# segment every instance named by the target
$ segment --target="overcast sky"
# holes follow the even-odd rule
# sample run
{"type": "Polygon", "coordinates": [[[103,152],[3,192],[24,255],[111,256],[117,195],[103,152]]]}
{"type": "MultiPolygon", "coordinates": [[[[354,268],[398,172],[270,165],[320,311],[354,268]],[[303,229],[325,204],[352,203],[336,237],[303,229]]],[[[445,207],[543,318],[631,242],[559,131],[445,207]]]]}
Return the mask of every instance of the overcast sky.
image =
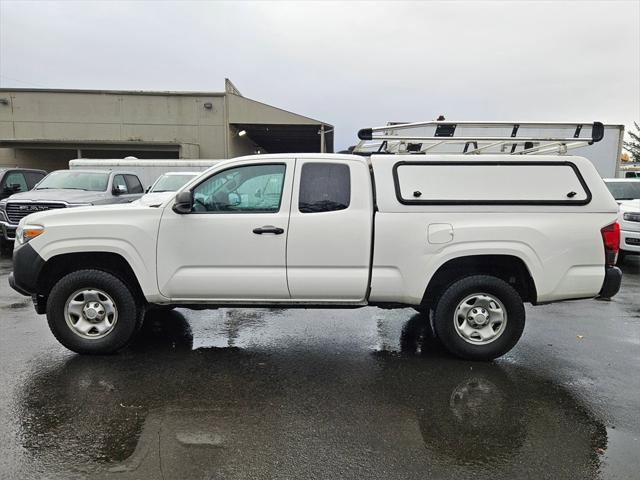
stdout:
{"type": "Polygon", "coordinates": [[[222,91],[225,76],[230,78],[245,96],[334,124],[337,149],[355,143],[357,129],[393,121],[433,120],[439,113],[458,120],[507,120],[600,121],[630,125],[633,120],[640,121],[640,1],[498,2],[237,2],[81,2],[0,0],[0,83],[2,87],[26,87],[222,91]]]}

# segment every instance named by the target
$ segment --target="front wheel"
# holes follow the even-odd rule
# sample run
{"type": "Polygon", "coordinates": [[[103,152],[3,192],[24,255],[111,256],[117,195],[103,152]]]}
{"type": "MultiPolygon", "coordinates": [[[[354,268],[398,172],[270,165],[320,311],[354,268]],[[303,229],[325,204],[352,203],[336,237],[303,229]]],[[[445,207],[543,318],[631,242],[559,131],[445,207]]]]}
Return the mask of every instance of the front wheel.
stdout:
{"type": "Polygon", "coordinates": [[[513,348],[521,336],[524,329],[525,319],[525,309],[521,298],[516,290],[510,285],[497,277],[482,275],[474,275],[457,281],[447,288],[441,297],[435,310],[434,325],[438,337],[448,351],[464,359],[481,360],[491,360],[503,355],[513,348]]]}
{"type": "Polygon", "coordinates": [[[133,337],[141,323],[142,311],[129,288],[120,279],[109,273],[97,270],[78,270],[65,276],[56,283],[49,294],[46,311],[48,323],[52,332],[59,342],[72,351],[84,354],[105,354],[112,353],[127,345],[133,337]]]}

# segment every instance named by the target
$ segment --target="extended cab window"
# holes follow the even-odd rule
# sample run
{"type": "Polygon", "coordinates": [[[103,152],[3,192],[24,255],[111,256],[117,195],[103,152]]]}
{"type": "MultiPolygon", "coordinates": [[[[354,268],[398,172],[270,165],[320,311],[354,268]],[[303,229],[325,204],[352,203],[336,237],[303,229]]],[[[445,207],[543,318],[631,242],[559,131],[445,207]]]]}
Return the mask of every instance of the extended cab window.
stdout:
{"type": "Polygon", "coordinates": [[[302,168],[301,173],[298,211],[305,213],[310,213],[336,211],[348,208],[350,203],[350,171],[348,165],[329,163],[305,163],[302,168]]]}
{"type": "Polygon", "coordinates": [[[193,212],[223,212],[274,213],[279,212],[285,173],[285,165],[279,164],[268,164],[266,165],[251,165],[228,169],[213,176],[197,186],[193,191],[194,202],[193,207],[193,212]]]}

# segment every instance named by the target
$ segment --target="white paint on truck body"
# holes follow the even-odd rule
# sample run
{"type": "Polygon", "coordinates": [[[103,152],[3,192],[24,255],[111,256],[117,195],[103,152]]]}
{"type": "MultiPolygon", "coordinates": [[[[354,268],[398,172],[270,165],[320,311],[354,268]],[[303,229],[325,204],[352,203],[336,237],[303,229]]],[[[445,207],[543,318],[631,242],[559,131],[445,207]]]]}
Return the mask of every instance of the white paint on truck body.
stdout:
{"type": "MultiPolygon", "coordinates": [[[[101,251],[119,253],[129,262],[149,303],[238,303],[363,305],[367,302],[419,305],[432,275],[449,260],[472,255],[512,255],[521,258],[534,280],[538,302],[597,296],[604,282],[605,257],[600,228],[616,221],[618,207],[591,162],[581,157],[563,156],[510,157],[485,155],[477,159],[462,155],[430,156],[390,155],[367,158],[337,154],[286,154],[243,157],[218,164],[182,188],[187,191],[224,169],[249,164],[281,163],[286,165],[280,208],[276,213],[217,213],[179,214],[173,211],[174,196],[158,207],[144,206],[78,208],[32,214],[27,223],[45,226],[45,233],[29,243],[45,261],[63,253],[101,251]],[[433,204],[401,203],[406,189],[399,183],[400,199],[397,195],[393,169],[398,163],[461,162],[507,162],[511,165],[531,161],[561,165],[572,164],[582,180],[567,187],[583,189],[564,204],[433,204]],[[328,162],[349,166],[352,199],[347,209],[309,214],[298,211],[299,170],[307,162],[328,162]],[[252,229],[268,225],[283,229],[283,235],[255,235],[252,229]]],[[[527,170],[526,179],[538,187],[526,190],[536,199],[557,199],[559,192],[557,182],[549,182],[546,168],[527,170]]],[[[483,182],[483,176],[456,175],[457,168],[439,169],[440,182],[459,192],[465,192],[465,182],[483,182]]],[[[411,182],[411,189],[425,189],[429,174],[417,173],[398,182],[411,182]]],[[[496,190],[486,192],[486,201],[503,194],[496,190]]],[[[506,169],[519,176],[518,167],[506,169]]]]}

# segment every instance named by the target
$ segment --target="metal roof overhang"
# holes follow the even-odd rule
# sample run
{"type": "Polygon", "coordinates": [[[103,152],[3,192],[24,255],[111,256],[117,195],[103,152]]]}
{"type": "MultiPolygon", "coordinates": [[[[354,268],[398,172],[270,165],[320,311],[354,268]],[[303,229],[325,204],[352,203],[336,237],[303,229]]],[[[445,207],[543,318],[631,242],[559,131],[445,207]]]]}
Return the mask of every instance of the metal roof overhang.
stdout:
{"type": "Polygon", "coordinates": [[[180,151],[180,143],[164,142],[134,141],[121,141],[115,142],[96,140],[62,140],[40,139],[28,139],[12,140],[0,139],[0,148],[35,149],[67,149],[71,150],[80,149],[113,150],[125,150],[133,148],[140,151],[167,151],[176,152],[180,151]]]}
{"type": "MultiPolygon", "coordinates": [[[[320,152],[321,138],[320,132],[321,126],[318,124],[305,125],[293,124],[259,124],[235,123],[233,124],[239,131],[245,130],[249,138],[259,146],[264,148],[269,153],[311,153],[320,152]]],[[[333,128],[329,125],[325,125],[326,132],[325,134],[326,152],[333,153],[333,128]]]]}

